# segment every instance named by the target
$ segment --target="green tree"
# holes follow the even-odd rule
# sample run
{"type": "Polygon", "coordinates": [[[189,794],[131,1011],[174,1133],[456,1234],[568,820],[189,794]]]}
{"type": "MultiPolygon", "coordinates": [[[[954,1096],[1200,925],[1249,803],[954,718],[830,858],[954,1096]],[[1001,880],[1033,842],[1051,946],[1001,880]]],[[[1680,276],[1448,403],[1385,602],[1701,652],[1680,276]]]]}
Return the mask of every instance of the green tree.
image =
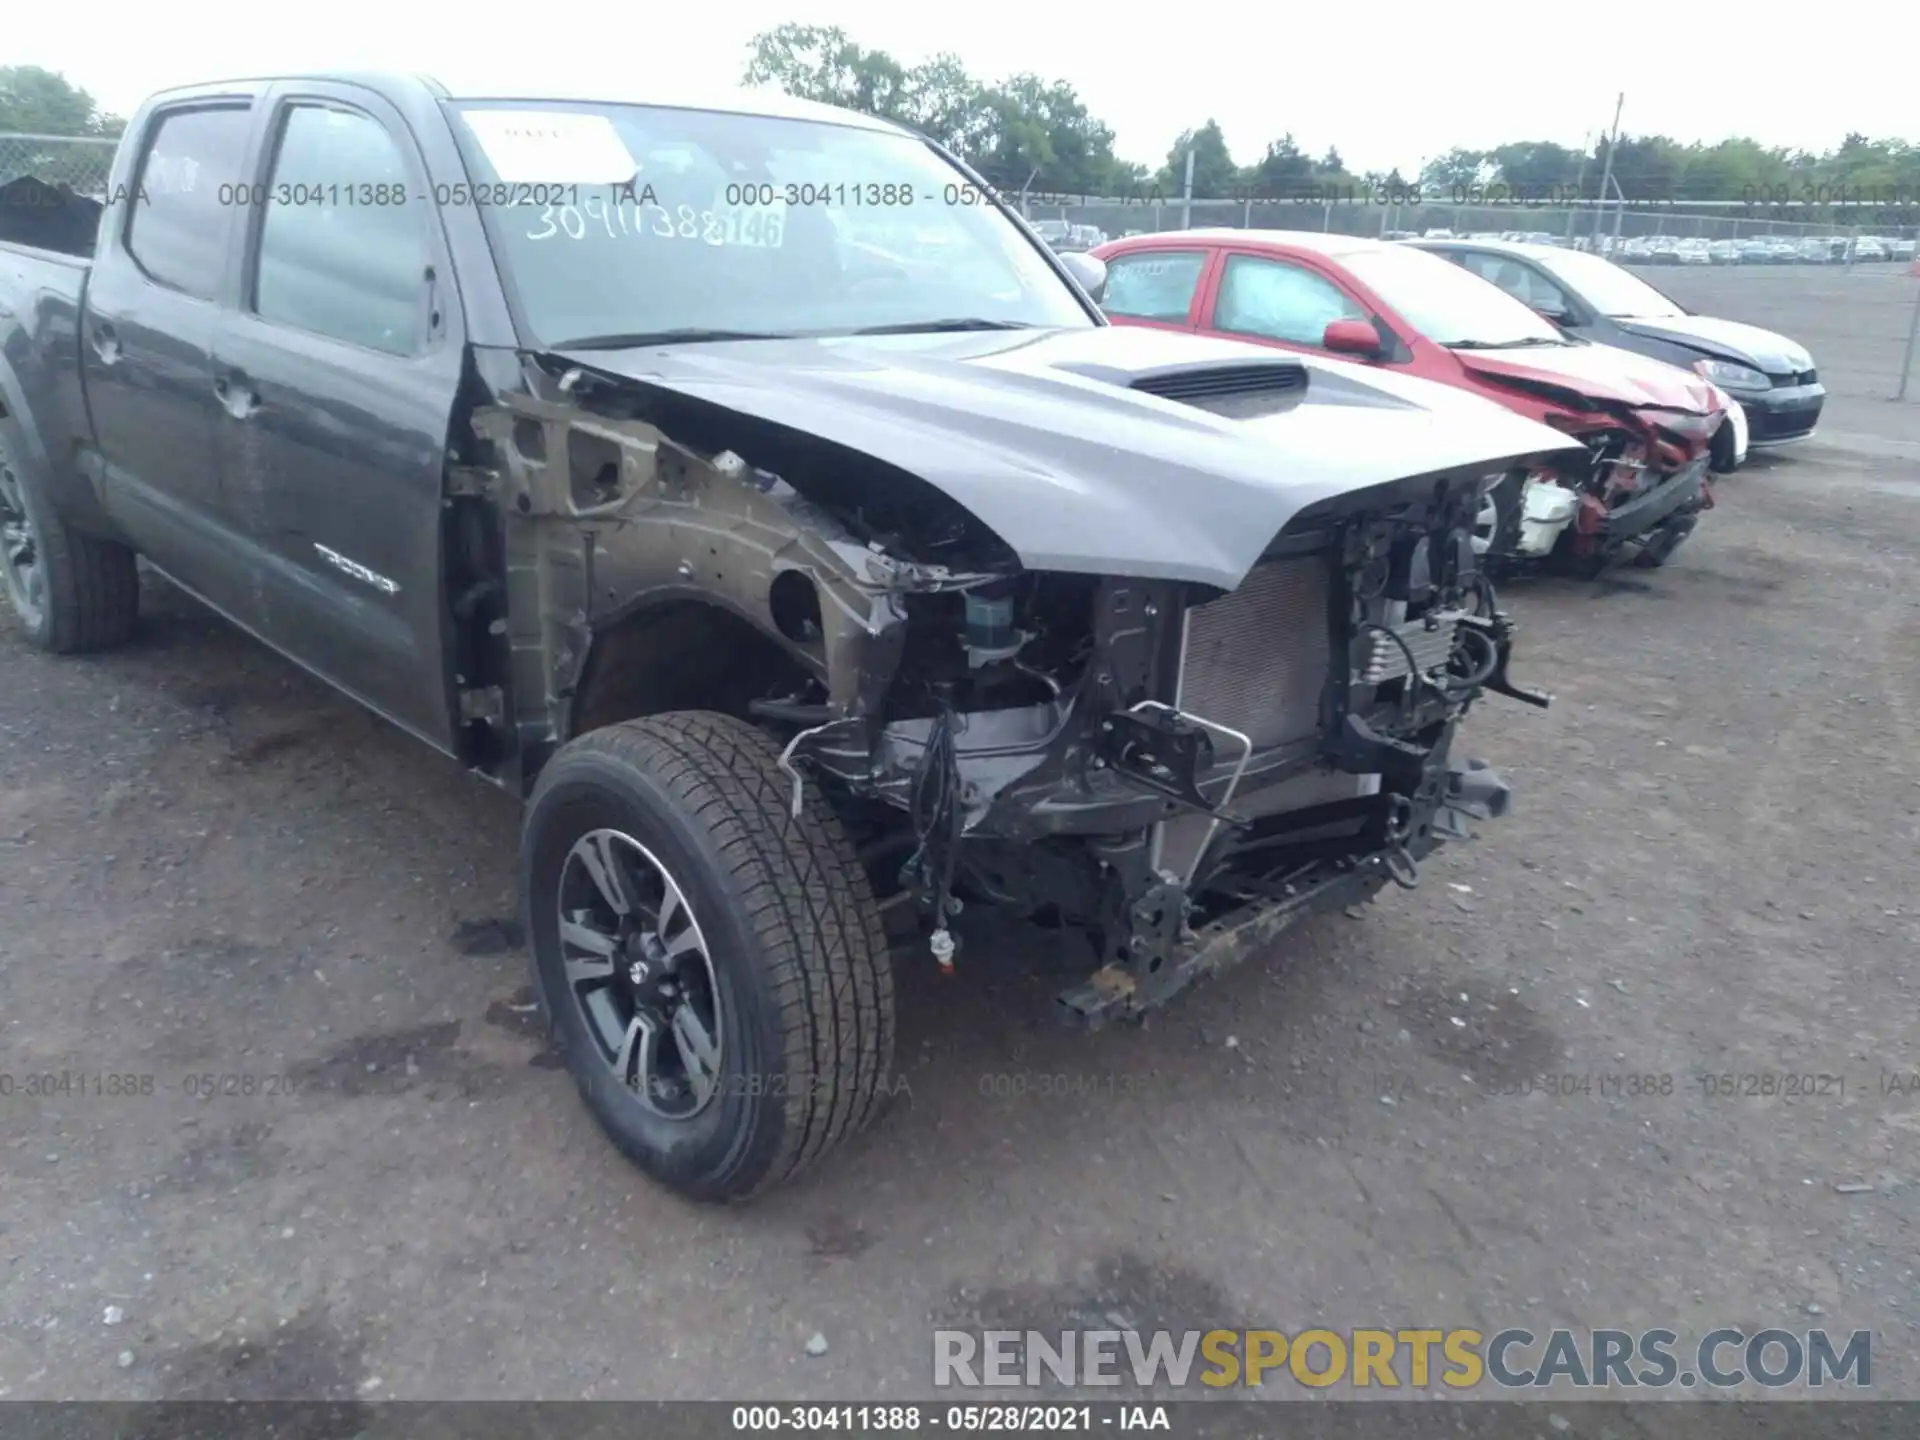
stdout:
{"type": "Polygon", "coordinates": [[[1750,200],[1790,183],[1791,165],[1786,151],[1766,148],[1748,138],[1732,138],[1710,145],[1689,146],[1684,153],[1680,181],[1681,194],[1686,198],[1704,200],[1750,200]]]}
{"type": "Polygon", "coordinates": [[[903,119],[906,108],[906,71],[886,51],[868,51],[854,42],[840,28],[787,23],[756,36],[750,43],[750,57],[745,76],[748,85],[775,84],[793,96],[849,108],[889,119],[903,119]]]}
{"type": "Polygon", "coordinates": [[[991,142],[991,116],[982,87],[955,55],[943,53],[906,71],[902,99],[903,121],[962,157],[974,157],[991,142]]]}
{"type": "Polygon", "coordinates": [[[1848,133],[1837,151],[1830,157],[1828,167],[1834,184],[1841,187],[1870,191],[1896,189],[1904,183],[1910,186],[1917,166],[1914,148],[1899,140],[1871,140],[1857,133],[1848,133]]]}
{"type": "Polygon", "coordinates": [[[981,153],[967,157],[995,184],[1017,191],[1031,182],[1037,188],[1076,194],[1098,194],[1113,184],[1116,163],[1111,130],[1091,116],[1071,85],[1022,73],[986,89],[983,97],[993,124],[981,153]]]}
{"type": "Polygon", "coordinates": [[[1499,146],[1486,153],[1486,157],[1496,168],[1499,181],[1528,196],[1571,189],[1578,178],[1582,158],[1579,151],[1548,141],[1520,141],[1499,146]]]}
{"type": "MultiPolygon", "coordinates": [[[[1293,198],[1303,195],[1315,178],[1315,162],[1296,145],[1291,132],[1269,143],[1262,159],[1250,167],[1242,178],[1243,185],[1262,198],[1293,198]]],[[[1196,192],[1198,194],[1199,162],[1196,158],[1196,192]]]]}
{"type": "MultiPolygon", "coordinates": [[[[1169,199],[1180,195],[1188,151],[1195,160],[1194,194],[1205,199],[1227,196],[1240,184],[1263,193],[1285,193],[1314,183],[1350,183],[1337,145],[1316,162],[1288,134],[1268,144],[1261,160],[1239,172],[1216,122],[1182,133],[1157,172],[1114,155],[1112,130],[1090,114],[1071,85],[1026,73],[988,84],[973,76],[956,56],[945,52],[908,68],[885,51],[864,49],[839,28],[793,23],[765,31],[750,42],[746,81],[777,86],[797,96],[864,111],[920,130],[967,160],[1002,187],[1135,197],[1150,189],[1169,199]]],[[[1767,148],[1744,136],[1681,144],[1666,136],[1622,136],[1612,170],[1630,199],[1739,201],[1783,186],[1796,201],[1805,189],[1910,192],[1920,185],[1920,148],[1907,141],[1852,132],[1828,153],[1767,148]]],[[[1603,137],[1586,160],[1584,179],[1581,153],[1552,140],[1513,140],[1486,150],[1457,147],[1425,163],[1419,185],[1438,200],[1461,188],[1499,181],[1535,194],[1582,183],[1589,195],[1596,194],[1608,143],[1603,137]]],[[[0,129],[83,135],[117,133],[122,121],[99,112],[91,97],[55,73],[31,66],[0,67],[0,129]]],[[[1408,186],[1398,170],[1366,173],[1364,181],[1391,190],[1408,186]]],[[[1901,216],[1861,216],[1860,223],[1912,223],[1901,216]]]]}
{"type": "Polygon", "coordinates": [[[1238,174],[1217,121],[1210,119],[1200,129],[1184,131],[1176,141],[1158,178],[1159,186],[1168,197],[1176,197],[1184,193],[1186,159],[1190,150],[1194,156],[1193,195],[1197,198],[1224,198],[1230,195],[1238,179],[1238,174]]]}
{"type": "Polygon", "coordinates": [[[1024,73],[989,86],[972,76],[958,57],[945,52],[909,69],[885,51],[863,49],[840,28],[787,24],[757,35],[750,43],[745,78],[749,85],[775,84],[792,95],[870,113],[918,129],[967,160],[995,184],[1014,191],[1032,187],[1074,193],[1096,193],[1135,181],[1143,169],[1116,160],[1111,130],[1091,116],[1071,85],[1024,73]]]}
{"type": "MultiPolygon", "coordinates": [[[[1613,165],[1613,180],[1628,199],[1668,200],[1676,198],[1685,160],[1684,149],[1667,136],[1620,137],[1613,165]]],[[[1596,146],[1595,162],[1604,168],[1607,142],[1603,138],[1596,146]]]]}
{"type": "Polygon", "coordinates": [[[57,73],[38,66],[0,66],[0,131],[79,136],[115,136],[125,127],[122,118],[100,111],[92,96],[57,73]]]}
{"type": "Polygon", "coordinates": [[[1457,147],[1423,164],[1420,177],[1423,188],[1444,198],[1459,190],[1486,183],[1494,176],[1494,167],[1487,152],[1457,147]]]}

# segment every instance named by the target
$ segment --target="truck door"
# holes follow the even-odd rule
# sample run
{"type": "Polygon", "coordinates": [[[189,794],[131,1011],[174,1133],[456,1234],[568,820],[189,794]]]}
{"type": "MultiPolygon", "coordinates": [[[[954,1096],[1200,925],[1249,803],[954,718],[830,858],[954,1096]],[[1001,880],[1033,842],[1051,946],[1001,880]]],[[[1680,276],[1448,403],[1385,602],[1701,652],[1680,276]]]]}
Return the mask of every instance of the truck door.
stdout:
{"type": "Polygon", "coordinates": [[[152,562],[225,609],[234,601],[226,583],[233,558],[220,537],[215,421],[222,416],[213,389],[211,353],[230,277],[230,257],[241,209],[234,203],[255,116],[251,96],[220,94],[171,102],[153,111],[131,145],[139,148],[117,164],[109,207],[103,215],[98,255],[89,276],[82,319],[85,389],[102,467],[101,500],[118,525],[152,562]]]}
{"type": "Polygon", "coordinates": [[[245,228],[239,302],[215,341],[212,382],[220,403],[220,469],[223,500],[255,592],[251,609],[267,641],[429,742],[451,751],[450,686],[443,647],[440,536],[447,434],[462,376],[464,334],[437,206],[417,148],[398,112],[357,86],[287,81],[270,94],[269,132],[253,179],[264,199],[245,228]]]}

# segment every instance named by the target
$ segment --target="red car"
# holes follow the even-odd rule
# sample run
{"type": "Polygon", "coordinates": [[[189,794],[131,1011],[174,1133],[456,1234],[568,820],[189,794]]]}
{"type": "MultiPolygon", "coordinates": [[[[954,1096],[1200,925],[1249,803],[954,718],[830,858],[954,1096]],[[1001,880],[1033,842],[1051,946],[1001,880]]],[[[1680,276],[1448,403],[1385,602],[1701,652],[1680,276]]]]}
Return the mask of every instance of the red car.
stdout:
{"type": "Polygon", "coordinates": [[[1713,503],[1708,472],[1709,446],[1726,413],[1711,386],[1682,369],[1615,348],[1571,338],[1498,287],[1432,254],[1399,244],[1333,234],[1217,229],[1134,236],[1100,245],[1091,253],[1108,267],[1101,305],[1116,323],[1200,332],[1391,369],[1472,391],[1583,441],[1588,450],[1555,467],[1509,476],[1489,491],[1475,545],[1510,568],[1555,557],[1590,575],[1631,548],[1643,565],[1663,564],[1713,503]]]}

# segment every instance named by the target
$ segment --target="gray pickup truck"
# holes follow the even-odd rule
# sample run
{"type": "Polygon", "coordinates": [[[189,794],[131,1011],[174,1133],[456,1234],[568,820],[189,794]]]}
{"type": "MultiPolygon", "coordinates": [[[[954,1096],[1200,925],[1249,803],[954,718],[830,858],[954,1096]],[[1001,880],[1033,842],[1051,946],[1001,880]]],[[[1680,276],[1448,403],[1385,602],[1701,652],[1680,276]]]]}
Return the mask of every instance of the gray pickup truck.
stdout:
{"type": "Polygon", "coordinates": [[[997,905],[1086,935],[1086,967],[1061,1009],[1087,1023],[1136,1016],[1316,910],[1417,881],[1421,857],[1507,803],[1495,772],[1452,755],[1456,726],[1484,689],[1535,700],[1507,680],[1512,627],[1475,563],[1470,531],[1486,486],[1569,441],[1460,392],[1194,336],[1106,325],[1098,261],[1055,254],[970,171],[925,139],[872,119],[760,93],[717,106],[464,91],[418,77],[331,75],[203,85],[153,98],[125,133],[105,199],[0,247],[0,508],[9,596],[32,640],[60,653],[114,646],[137,633],[137,559],[458,763],[523,796],[522,902],[539,992],[558,1045],[595,1117],[639,1167],[692,1197],[737,1198],[774,1185],[860,1128],[888,1090],[895,1020],[886,909],[919,921],[922,963],[964,970],[962,906],[997,905]]]}

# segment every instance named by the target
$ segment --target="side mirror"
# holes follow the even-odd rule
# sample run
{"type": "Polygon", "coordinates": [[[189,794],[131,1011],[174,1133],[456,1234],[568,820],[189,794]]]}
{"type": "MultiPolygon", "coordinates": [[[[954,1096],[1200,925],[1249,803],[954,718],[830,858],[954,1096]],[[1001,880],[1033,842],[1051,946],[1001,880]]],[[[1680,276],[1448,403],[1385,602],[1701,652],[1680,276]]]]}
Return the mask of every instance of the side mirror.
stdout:
{"type": "Polygon", "coordinates": [[[1554,324],[1563,326],[1570,323],[1571,317],[1568,311],[1563,307],[1554,306],[1550,304],[1537,304],[1532,307],[1540,317],[1554,324]]]}
{"type": "Polygon", "coordinates": [[[1057,255],[1061,265],[1097,305],[1104,297],[1107,279],[1107,268],[1102,261],[1085,252],[1068,252],[1057,255]]]}
{"type": "Polygon", "coordinates": [[[1381,335],[1371,322],[1357,319],[1340,319],[1328,323],[1323,334],[1322,347],[1331,352],[1369,358],[1377,357],[1384,348],[1381,335]]]}

